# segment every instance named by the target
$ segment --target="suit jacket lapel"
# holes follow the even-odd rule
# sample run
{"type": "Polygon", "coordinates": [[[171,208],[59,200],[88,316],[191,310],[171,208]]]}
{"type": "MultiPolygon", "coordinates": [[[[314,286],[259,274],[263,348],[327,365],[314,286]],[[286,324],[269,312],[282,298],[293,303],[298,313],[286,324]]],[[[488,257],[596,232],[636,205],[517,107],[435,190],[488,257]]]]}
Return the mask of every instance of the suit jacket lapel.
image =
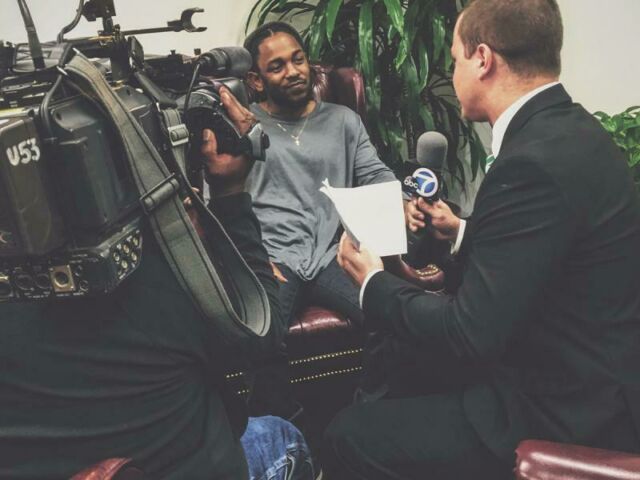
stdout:
{"type": "Polygon", "coordinates": [[[517,132],[527,123],[529,119],[537,113],[545,109],[566,103],[571,104],[572,100],[562,85],[558,84],[536,95],[524,104],[520,110],[516,114],[510,123],[505,134],[501,150],[502,151],[512,137],[517,132]]]}

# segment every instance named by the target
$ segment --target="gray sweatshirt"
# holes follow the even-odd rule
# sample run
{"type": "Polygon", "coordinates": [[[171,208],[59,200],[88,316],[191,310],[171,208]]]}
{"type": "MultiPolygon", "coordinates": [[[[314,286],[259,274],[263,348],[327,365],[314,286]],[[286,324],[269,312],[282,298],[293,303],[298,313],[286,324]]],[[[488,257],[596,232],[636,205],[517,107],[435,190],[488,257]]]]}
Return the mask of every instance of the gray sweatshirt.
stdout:
{"type": "Polygon", "coordinates": [[[323,180],[328,177],[330,185],[336,187],[350,187],[396,180],[394,174],[379,159],[359,116],[346,107],[320,101],[305,123],[305,118],[293,120],[271,116],[255,103],[251,108],[271,140],[266,162],[256,162],[247,182],[247,191],[252,195],[255,213],[260,221],[264,243],[272,261],[285,264],[305,280],[312,280],[335,256],[337,247],[333,241],[339,225],[339,218],[329,199],[319,191],[323,180]],[[294,140],[298,136],[299,146],[294,140]]]}

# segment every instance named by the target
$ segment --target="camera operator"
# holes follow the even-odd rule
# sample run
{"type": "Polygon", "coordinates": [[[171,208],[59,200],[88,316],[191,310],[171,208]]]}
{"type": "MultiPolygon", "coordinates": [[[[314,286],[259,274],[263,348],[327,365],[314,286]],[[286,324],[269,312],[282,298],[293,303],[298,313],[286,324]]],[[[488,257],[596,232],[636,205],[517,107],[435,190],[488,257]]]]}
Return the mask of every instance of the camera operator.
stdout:
{"type": "MultiPolygon", "coordinates": [[[[268,468],[280,469],[281,478],[312,478],[312,470],[303,436],[291,425],[277,418],[251,419],[242,444],[240,438],[248,422],[241,399],[226,393],[223,373],[231,363],[223,345],[180,286],[152,235],[147,234],[142,264],[112,295],[95,298],[45,302],[0,304],[0,478],[66,478],[97,461],[111,457],[131,457],[151,479],[249,479],[244,445],[253,478],[268,468]],[[289,471],[294,463],[298,473],[289,471]]],[[[244,193],[244,181],[253,164],[246,158],[217,153],[215,133],[205,129],[201,154],[206,158],[214,196],[211,207],[264,287],[270,300],[272,315],[278,319],[277,289],[249,194],[244,193]]],[[[256,120],[226,89],[220,96],[230,118],[243,135],[256,120]]],[[[190,215],[198,230],[196,214],[190,215]]]]}

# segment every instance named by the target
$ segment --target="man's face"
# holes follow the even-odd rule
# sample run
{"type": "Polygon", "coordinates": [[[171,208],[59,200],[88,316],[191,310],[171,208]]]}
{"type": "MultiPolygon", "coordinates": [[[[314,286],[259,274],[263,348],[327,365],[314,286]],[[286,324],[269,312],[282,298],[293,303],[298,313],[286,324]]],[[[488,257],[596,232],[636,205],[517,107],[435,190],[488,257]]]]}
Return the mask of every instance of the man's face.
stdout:
{"type": "Polygon", "coordinates": [[[454,30],[454,36],[451,50],[452,58],[454,62],[453,85],[457,96],[461,106],[461,112],[463,117],[469,120],[476,121],[484,121],[484,116],[479,109],[478,101],[480,92],[481,82],[478,73],[478,59],[474,58],[474,54],[467,58],[464,46],[459,35],[460,16],[454,30]]]}
{"type": "Polygon", "coordinates": [[[268,97],[277,105],[289,108],[301,107],[307,104],[311,97],[310,65],[300,44],[290,34],[279,32],[265,39],[260,44],[257,64],[259,72],[260,82],[268,97]]]}

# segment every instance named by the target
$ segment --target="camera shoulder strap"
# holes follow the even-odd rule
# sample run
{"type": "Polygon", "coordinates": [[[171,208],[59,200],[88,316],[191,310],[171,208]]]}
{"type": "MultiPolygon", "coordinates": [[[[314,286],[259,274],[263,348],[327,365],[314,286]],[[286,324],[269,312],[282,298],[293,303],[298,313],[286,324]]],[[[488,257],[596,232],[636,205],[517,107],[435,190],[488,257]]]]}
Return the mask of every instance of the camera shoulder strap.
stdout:
{"type": "Polygon", "coordinates": [[[191,189],[181,169],[171,173],[144,131],[93,64],[80,53],[76,54],[63,69],[84,93],[96,99],[104,108],[122,141],[133,177],[139,193],[141,206],[148,219],[155,237],[177,280],[197,308],[214,329],[216,334],[231,348],[253,348],[253,343],[268,332],[270,325],[270,310],[267,295],[258,279],[242,257],[218,220],[202,203],[197,196],[191,195],[199,214],[201,224],[209,236],[212,254],[208,253],[197,234],[178,194],[182,184],[191,189]]]}

